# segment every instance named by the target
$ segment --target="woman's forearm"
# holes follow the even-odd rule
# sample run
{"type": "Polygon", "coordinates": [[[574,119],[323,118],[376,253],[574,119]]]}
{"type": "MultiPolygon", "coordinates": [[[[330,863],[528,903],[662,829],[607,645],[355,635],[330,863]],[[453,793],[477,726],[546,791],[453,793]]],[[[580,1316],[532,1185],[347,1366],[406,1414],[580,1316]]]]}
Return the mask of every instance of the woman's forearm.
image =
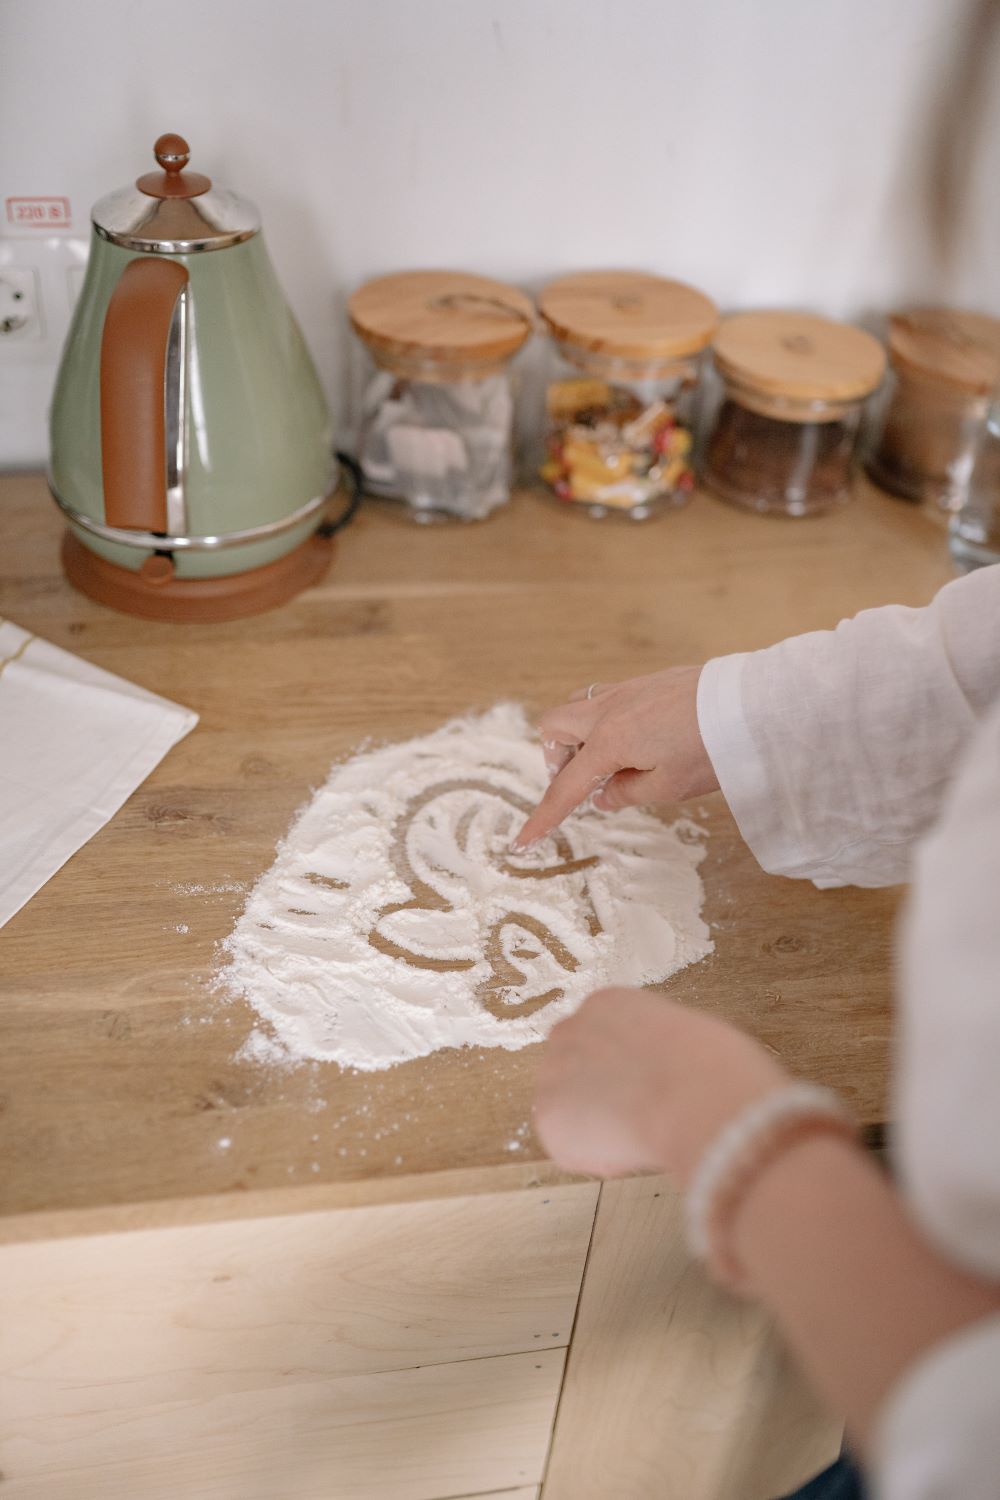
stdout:
{"type": "Polygon", "coordinates": [[[734,1246],[756,1295],[774,1311],[793,1350],[832,1408],[845,1414],[852,1441],[864,1451],[883,1403],[908,1365],[951,1333],[1000,1310],[1000,1289],[959,1270],[939,1256],[912,1222],[892,1184],[859,1149],[830,1138],[815,1137],[795,1145],[766,1169],[748,1196],[733,1226],[734,1246]]]}

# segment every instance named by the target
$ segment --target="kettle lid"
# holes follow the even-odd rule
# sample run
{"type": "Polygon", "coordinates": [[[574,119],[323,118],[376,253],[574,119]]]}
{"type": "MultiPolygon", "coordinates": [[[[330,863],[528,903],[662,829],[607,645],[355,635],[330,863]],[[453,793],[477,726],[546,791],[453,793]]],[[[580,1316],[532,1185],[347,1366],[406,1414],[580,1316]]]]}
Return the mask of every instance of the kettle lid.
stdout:
{"type": "Polygon", "coordinates": [[[259,231],[261,219],[253,202],[225,189],[215,187],[206,175],[185,171],[190,155],[187,142],[180,136],[172,133],[160,136],[152,149],[161,171],[146,173],[133,184],[101,198],[92,210],[92,221],[99,236],[122,247],[147,253],[180,254],[226,248],[246,240],[259,231]]]}

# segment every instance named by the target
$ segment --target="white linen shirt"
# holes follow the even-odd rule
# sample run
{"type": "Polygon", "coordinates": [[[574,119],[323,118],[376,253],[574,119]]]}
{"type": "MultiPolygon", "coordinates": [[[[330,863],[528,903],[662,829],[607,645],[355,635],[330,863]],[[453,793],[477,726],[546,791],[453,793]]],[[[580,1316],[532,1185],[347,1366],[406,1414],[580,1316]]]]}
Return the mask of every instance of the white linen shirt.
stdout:
{"type": "MultiPolygon", "coordinates": [[[[924,610],[893,606],[864,612],[833,630],[795,637],[765,650],[715,659],[704,667],[698,689],[698,719],[706,749],[743,836],[765,870],[830,886],[912,883],[900,930],[893,1080],[893,1151],[902,1191],[917,1222],[942,1253],[964,1267],[1000,1282],[1000,569],[998,564],[949,583],[924,610]]],[[[992,1500],[1000,1496],[1000,1316],[964,1330],[930,1351],[905,1373],[882,1415],[873,1483],[880,1500],[992,1500]]]]}

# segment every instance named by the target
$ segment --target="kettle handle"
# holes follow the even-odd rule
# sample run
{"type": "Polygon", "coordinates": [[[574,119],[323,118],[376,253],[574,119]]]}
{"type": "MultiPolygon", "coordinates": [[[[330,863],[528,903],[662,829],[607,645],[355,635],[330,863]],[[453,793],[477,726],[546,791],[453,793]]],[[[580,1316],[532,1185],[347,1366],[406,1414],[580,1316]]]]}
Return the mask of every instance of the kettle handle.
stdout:
{"type": "Polygon", "coordinates": [[[189,280],[187,269],[176,261],[148,256],[134,259],[125,268],[110,299],[103,326],[100,367],[100,419],[105,521],[108,526],[167,533],[167,474],[165,392],[167,349],[174,309],[189,280]]]}

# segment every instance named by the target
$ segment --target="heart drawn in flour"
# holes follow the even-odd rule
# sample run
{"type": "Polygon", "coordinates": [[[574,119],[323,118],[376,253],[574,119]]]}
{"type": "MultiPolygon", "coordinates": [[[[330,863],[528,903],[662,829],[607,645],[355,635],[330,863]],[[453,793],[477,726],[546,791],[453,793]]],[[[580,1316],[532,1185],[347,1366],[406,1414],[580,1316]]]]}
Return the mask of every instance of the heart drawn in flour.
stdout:
{"type": "Polygon", "coordinates": [[[515,820],[531,813],[532,801],[482,778],[452,778],[432,784],[412,798],[393,826],[390,853],[391,867],[410,892],[409,898],[384,905],[378,912],[367,940],[377,951],[415,968],[449,972],[468,971],[485,959],[489,971],[476,988],[477,1000],[500,1020],[527,1015],[562,997],[565,977],[578,969],[578,958],[544,919],[524,909],[520,896],[530,882],[573,881],[586,931],[593,937],[602,931],[587,885],[587,872],[598,864],[598,856],[577,857],[566,834],[558,830],[540,846],[541,857],[515,856],[506,848],[515,820]],[[504,878],[506,908],[478,933],[467,911],[467,893],[484,867],[504,878]],[[433,942],[420,942],[430,929],[426,914],[433,914],[433,942]]]}

